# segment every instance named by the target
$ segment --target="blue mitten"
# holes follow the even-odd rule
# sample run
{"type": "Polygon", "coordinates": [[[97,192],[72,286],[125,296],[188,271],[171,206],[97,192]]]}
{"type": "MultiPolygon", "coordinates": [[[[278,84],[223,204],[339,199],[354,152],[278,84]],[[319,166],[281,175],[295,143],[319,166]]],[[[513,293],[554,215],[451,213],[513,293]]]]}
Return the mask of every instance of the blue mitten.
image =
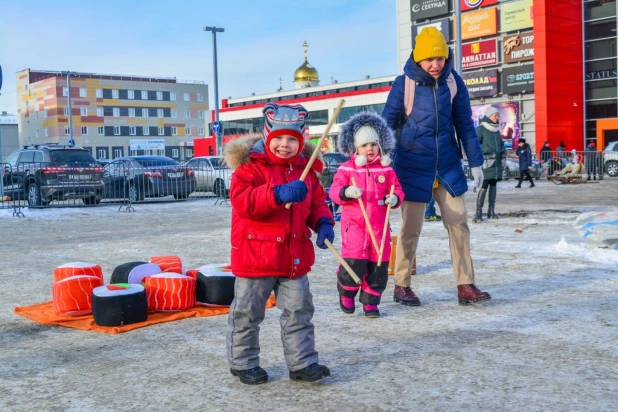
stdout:
{"type": "Polygon", "coordinates": [[[334,240],[334,232],[333,228],[332,223],[328,221],[323,222],[318,224],[317,228],[317,232],[318,236],[317,237],[316,244],[319,248],[323,249],[327,249],[325,242],[324,244],[325,238],[329,240],[331,244],[334,240]]]}
{"type": "Polygon", "coordinates": [[[300,180],[295,180],[283,185],[275,186],[274,191],[275,199],[278,204],[291,203],[303,201],[306,197],[308,193],[308,188],[305,182],[300,180]]]}

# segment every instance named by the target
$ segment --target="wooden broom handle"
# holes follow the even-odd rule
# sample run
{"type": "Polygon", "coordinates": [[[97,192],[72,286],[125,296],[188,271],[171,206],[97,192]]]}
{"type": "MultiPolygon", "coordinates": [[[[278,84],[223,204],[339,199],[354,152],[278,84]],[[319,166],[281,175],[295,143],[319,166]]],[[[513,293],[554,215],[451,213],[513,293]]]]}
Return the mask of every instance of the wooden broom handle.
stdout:
{"type": "MultiPolygon", "coordinates": [[[[321,147],[324,140],[327,136],[330,129],[336,120],[341,109],[345,103],[345,99],[340,99],[338,104],[322,135],[318,141],[314,150],[308,162],[303,171],[299,180],[304,181],[310,170],[314,162],[317,157],[321,147]]],[[[288,203],[284,206],[287,210],[291,207],[292,203],[288,203]]]]}
{"type": "MultiPolygon", "coordinates": [[[[359,197],[358,200],[366,225],[372,241],[373,246],[377,253],[380,254],[380,249],[374,234],[368,217],[367,212],[362,201],[362,198],[359,197]]],[[[351,180],[353,187],[357,187],[354,177],[352,177],[351,180]]]]}
{"type": "MultiPolygon", "coordinates": [[[[390,202],[388,203],[385,221],[383,231],[383,235],[381,241],[379,252],[379,256],[377,264],[378,268],[381,265],[386,236],[388,227],[390,210],[391,210],[391,206],[390,202]]],[[[391,199],[394,194],[395,186],[391,185],[390,195],[391,199]]]]}
{"type": "Polygon", "coordinates": [[[341,256],[333,246],[329,240],[325,238],[324,242],[328,248],[335,257],[339,262],[347,271],[353,279],[358,285],[361,285],[361,281],[358,276],[357,276],[353,270],[341,256]]]}

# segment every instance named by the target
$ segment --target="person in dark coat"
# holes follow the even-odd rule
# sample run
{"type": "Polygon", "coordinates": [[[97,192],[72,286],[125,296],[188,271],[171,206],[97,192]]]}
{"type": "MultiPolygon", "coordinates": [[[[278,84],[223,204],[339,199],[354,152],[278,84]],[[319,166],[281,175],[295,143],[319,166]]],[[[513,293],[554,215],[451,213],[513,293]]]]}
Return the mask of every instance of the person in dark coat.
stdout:
{"type": "Polygon", "coordinates": [[[484,117],[476,130],[483,153],[484,158],[483,171],[484,177],[482,187],[479,191],[477,196],[476,213],[474,218],[474,222],[478,222],[482,221],[482,211],[487,191],[489,194],[487,218],[496,219],[495,209],[495,205],[497,193],[497,181],[502,179],[504,166],[506,161],[506,152],[504,143],[499,131],[499,111],[495,106],[490,106],[487,110],[484,117]]]}
{"type": "Polygon", "coordinates": [[[382,115],[393,130],[397,130],[393,162],[393,168],[404,190],[404,200],[401,207],[402,220],[396,254],[394,301],[404,305],[418,306],[421,302],[410,287],[413,262],[422,228],[426,207],[433,196],[442,212],[442,223],[448,232],[451,255],[460,305],[489,300],[491,296],[476,287],[470,248],[470,233],[467,221],[467,210],[464,195],[468,188],[461,161],[461,150],[458,138],[467,156],[476,188],[480,189],[483,178],[482,168],[483,156],[474,127],[468,90],[460,75],[453,68],[454,58],[441,32],[434,27],[424,27],[416,38],[415,49],[405,65],[403,74],[396,78],[387,99],[382,115]],[[414,100],[411,108],[405,92],[406,86],[413,91],[414,100]]]}
{"type": "Polygon", "coordinates": [[[551,149],[548,141],[546,141],[541,149],[539,153],[540,158],[543,163],[545,163],[548,169],[548,175],[552,175],[554,171],[554,163],[552,160],[551,149]]]}
{"type": "Polygon", "coordinates": [[[526,142],[525,138],[520,138],[518,143],[518,147],[516,153],[519,159],[519,172],[520,172],[518,185],[514,188],[521,188],[521,184],[525,175],[526,180],[530,181],[530,187],[534,187],[535,185],[533,180],[530,174],[530,168],[532,165],[532,155],[530,146],[526,142]]]}
{"type": "Polygon", "coordinates": [[[585,160],[587,171],[587,176],[588,174],[587,180],[591,180],[593,177],[596,181],[598,177],[598,164],[599,160],[595,142],[591,141],[587,146],[585,150],[585,160]]]}

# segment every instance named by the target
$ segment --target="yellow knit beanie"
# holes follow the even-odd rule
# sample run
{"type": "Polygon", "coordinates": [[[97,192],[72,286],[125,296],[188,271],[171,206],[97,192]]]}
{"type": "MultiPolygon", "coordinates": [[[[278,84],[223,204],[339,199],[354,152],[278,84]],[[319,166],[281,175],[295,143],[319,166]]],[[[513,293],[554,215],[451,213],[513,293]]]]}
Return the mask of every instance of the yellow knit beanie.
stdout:
{"type": "Polygon", "coordinates": [[[448,58],[448,47],[442,33],[434,27],[430,26],[422,29],[420,33],[416,36],[415,43],[415,47],[413,51],[413,58],[416,63],[418,63],[426,59],[437,57],[441,57],[448,58]]]}

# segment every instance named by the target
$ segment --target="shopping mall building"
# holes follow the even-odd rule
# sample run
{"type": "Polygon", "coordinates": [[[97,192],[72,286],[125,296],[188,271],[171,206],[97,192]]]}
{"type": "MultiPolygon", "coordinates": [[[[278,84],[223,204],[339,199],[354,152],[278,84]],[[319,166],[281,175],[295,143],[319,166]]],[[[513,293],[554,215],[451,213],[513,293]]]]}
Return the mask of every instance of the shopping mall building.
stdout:
{"type": "MultiPolygon", "coordinates": [[[[595,141],[600,149],[610,141],[618,140],[616,16],[616,0],[581,1],[577,0],[457,0],[461,5],[462,74],[472,98],[473,118],[476,124],[490,103],[501,108],[501,132],[507,144],[523,136],[538,150],[546,140],[554,149],[562,140],[568,149],[583,150],[589,141],[595,141]]],[[[395,75],[322,85],[318,71],[309,64],[305,47],[305,60],[294,74],[294,89],[274,93],[221,100],[220,118],[223,128],[223,142],[243,134],[262,132],[261,108],[268,102],[301,103],[309,110],[309,134],[313,139],[321,136],[340,99],[345,99],[346,103],[330,131],[324,150],[333,151],[336,147],[335,141],[340,125],[360,110],[382,111],[395,75]]],[[[396,0],[398,33],[397,43],[399,69],[392,71],[400,73],[411,52],[415,36],[425,26],[432,25],[440,29],[454,51],[456,30],[453,3],[447,0],[396,0]]],[[[214,136],[203,140],[201,145],[208,153],[214,153],[214,136]]]]}

